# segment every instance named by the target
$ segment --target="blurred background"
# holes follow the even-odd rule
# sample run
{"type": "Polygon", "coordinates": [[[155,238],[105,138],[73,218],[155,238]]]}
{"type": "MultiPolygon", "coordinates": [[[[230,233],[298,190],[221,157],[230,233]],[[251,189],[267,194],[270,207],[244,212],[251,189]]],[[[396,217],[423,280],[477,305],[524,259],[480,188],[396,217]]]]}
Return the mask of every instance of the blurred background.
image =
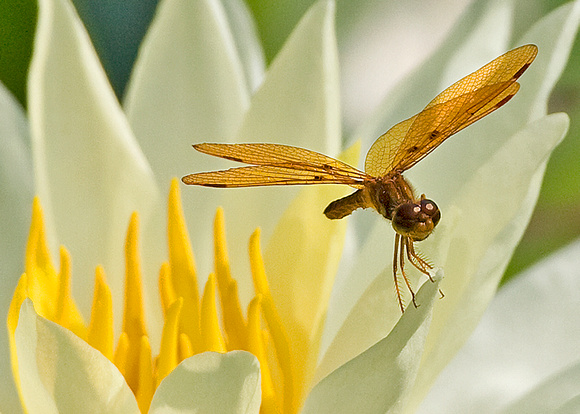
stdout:
{"type": "MultiPolygon", "coordinates": [[[[337,0],[337,14],[336,21],[341,73],[343,128],[345,140],[355,127],[358,120],[368,115],[385,94],[403,75],[417,66],[432,53],[471,1],[465,0],[441,0],[437,2],[366,0],[337,0]],[[419,8],[432,7],[432,13],[413,13],[419,8]],[[419,16],[428,16],[428,21],[420,21],[419,16]]],[[[571,119],[570,129],[566,138],[554,153],[549,163],[539,200],[529,226],[516,252],[504,277],[504,282],[514,275],[548,254],[580,236],[580,43],[577,38],[567,67],[551,97],[548,112],[566,111],[571,119]]],[[[141,42],[154,15],[158,0],[72,0],[86,27],[117,96],[121,102],[141,42]]],[[[35,0],[0,0],[0,78],[26,109],[26,77],[31,55],[37,13],[35,0]]],[[[262,42],[266,63],[271,62],[296,24],[315,0],[245,0],[254,18],[258,35],[262,42]]],[[[512,42],[525,32],[535,21],[566,1],[562,0],[519,0],[514,3],[520,17],[513,31],[512,42]]]]}

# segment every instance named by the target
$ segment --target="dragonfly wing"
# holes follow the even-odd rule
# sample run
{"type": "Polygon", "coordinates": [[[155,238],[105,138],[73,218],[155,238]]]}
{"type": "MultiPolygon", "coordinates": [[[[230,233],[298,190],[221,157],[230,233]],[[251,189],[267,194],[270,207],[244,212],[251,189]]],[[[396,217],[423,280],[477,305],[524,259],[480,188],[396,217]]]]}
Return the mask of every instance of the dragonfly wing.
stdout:
{"type": "Polygon", "coordinates": [[[347,164],[333,158],[314,151],[292,146],[278,144],[260,143],[238,144],[206,143],[192,145],[196,150],[214,156],[253,165],[283,165],[288,164],[296,166],[296,168],[305,167],[324,167],[329,169],[334,168],[346,171],[350,171],[353,175],[361,175],[359,170],[347,164]]]}
{"type": "Polygon", "coordinates": [[[466,93],[468,91],[473,91],[488,85],[499,84],[506,82],[515,82],[531,64],[535,58],[538,51],[537,46],[529,44],[511,50],[493,60],[479,69],[456,82],[434,98],[426,107],[426,109],[448,101],[466,93]]]}
{"type": "Polygon", "coordinates": [[[432,100],[422,112],[396,125],[379,138],[369,150],[365,164],[365,171],[372,176],[383,176],[394,170],[401,172],[411,167],[442,143],[445,139],[500,107],[510,100],[520,88],[516,81],[530,65],[537,53],[537,47],[533,45],[526,45],[508,52],[452,85],[432,100]]]}
{"type": "Polygon", "coordinates": [[[390,169],[401,171],[409,169],[437,147],[449,137],[499,108],[509,101],[519,90],[519,85],[516,81],[508,85],[502,84],[493,85],[479,89],[471,93],[459,96],[450,101],[430,107],[417,115],[401,145],[392,159],[390,169]]]}
{"type": "Polygon", "coordinates": [[[343,171],[336,169],[324,170],[320,169],[316,170],[298,169],[288,166],[279,165],[275,166],[269,165],[264,166],[252,166],[233,168],[226,170],[191,174],[183,177],[182,180],[185,184],[224,188],[233,188],[263,186],[288,185],[329,184],[345,184],[357,188],[362,188],[365,176],[363,172],[359,172],[359,176],[353,176],[347,171],[343,171]]]}
{"type": "Polygon", "coordinates": [[[377,139],[368,151],[365,161],[365,172],[372,176],[379,177],[384,175],[392,169],[393,160],[408,133],[409,130],[418,115],[414,116],[395,125],[384,134],[377,139]]]}

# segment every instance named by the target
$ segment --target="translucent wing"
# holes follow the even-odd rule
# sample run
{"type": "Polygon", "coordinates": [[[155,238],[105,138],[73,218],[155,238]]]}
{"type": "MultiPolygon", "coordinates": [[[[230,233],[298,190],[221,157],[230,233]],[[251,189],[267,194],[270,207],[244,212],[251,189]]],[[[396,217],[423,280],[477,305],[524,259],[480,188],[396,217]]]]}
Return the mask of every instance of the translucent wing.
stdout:
{"type": "Polygon", "coordinates": [[[233,168],[228,170],[191,174],[181,178],[185,184],[227,188],[234,187],[244,187],[282,185],[326,184],[344,184],[359,188],[363,185],[363,181],[370,179],[368,175],[347,164],[335,159],[316,152],[296,147],[276,144],[221,144],[206,143],[193,145],[195,149],[203,153],[239,162],[243,162],[254,166],[233,168]]]}
{"type": "Polygon", "coordinates": [[[370,174],[380,176],[384,175],[391,171],[397,171],[401,172],[410,168],[438,146],[450,136],[492,112],[510,100],[520,87],[516,81],[506,87],[502,84],[482,88],[474,92],[462,95],[451,100],[431,107],[409,119],[395,126],[379,139],[385,139],[385,145],[382,152],[391,151],[384,156],[390,160],[390,164],[384,169],[371,169],[371,160],[367,154],[366,170],[370,174]],[[486,95],[493,92],[494,97],[490,99],[486,95]],[[498,89],[502,90],[497,94],[498,89]]]}
{"type": "Polygon", "coordinates": [[[452,85],[432,100],[422,112],[396,125],[380,137],[369,150],[365,163],[365,171],[371,176],[383,176],[392,171],[403,171],[413,166],[450,136],[497,109],[509,101],[518,91],[519,85],[516,81],[533,61],[537,53],[537,47],[533,45],[525,45],[508,52],[452,85]]]}
{"type": "Polygon", "coordinates": [[[185,184],[224,188],[248,187],[261,186],[288,185],[327,184],[344,184],[359,188],[363,187],[363,183],[362,179],[342,174],[336,170],[322,171],[317,172],[280,166],[251,166],[247,167],[241,167],[218,171],[192,174],[183,177],[182,180],[185,184]]]}

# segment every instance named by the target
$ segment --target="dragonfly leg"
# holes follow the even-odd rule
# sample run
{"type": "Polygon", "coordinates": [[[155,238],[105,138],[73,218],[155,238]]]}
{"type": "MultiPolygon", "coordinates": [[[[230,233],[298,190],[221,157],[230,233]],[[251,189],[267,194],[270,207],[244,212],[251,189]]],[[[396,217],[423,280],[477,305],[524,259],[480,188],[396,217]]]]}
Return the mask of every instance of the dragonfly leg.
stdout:
{"type": "MultiPolygon", "coordinates": [[[[424,259],[415,251],[413,242],[409,239],[407,239],[407,256],[409,260],[413,265],[417,269],[428,276],[431,282],[435,282],[431,275],[429,270],[433,269],[433,266],[431,265],[424,259]]],[[[440,297],[442,299],[445,295],[441,289],[439,289],[440,297]]]]}
{"type": "Polygon", "coordinates": [[[401,237],[397,232],[395,238],[394,254],[393,261],[393,268],[394,284],[397,297],[401,312],[404,312],[404,304],[401,293],[399,285],[398,274],[397,276],[398,268],[397,270],[399,255],[399,246],[403,247],[401,246],[404,244],[400,241],[401,237]]]}
{"type": "Polygon", "coordinates": [[[433,267],[415,251],[413,241],[407,237],[406,244],[407,256],[409,260],[413,265],[416,268],[423,273],[428,276],[431,282],[435,282],[431,275],[430,271],[433,267]]]}
{"type": "MultiPolygon", "coordinates": [[[[413,290],[410,282],[404,271],[404,264],[405,250],[408,257],[409,256],[409,252],[408,248],[410,240],[407,236],[403,236],[400,245],[400,252],[399,256],[401,272],[406,285],[408,289],[411,294],[413,305],[417,308],[418,306],[416,302],[415,294],[413,290]]],[[[412,247],[412,241],[411,244],[412,247]]]]}

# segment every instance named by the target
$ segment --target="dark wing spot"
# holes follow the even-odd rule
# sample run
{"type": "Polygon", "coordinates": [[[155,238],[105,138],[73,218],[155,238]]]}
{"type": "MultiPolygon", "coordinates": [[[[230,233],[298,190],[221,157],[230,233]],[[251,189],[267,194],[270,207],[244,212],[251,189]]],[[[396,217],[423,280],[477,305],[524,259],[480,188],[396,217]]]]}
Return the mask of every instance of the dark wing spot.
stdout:
{"type": "Polygon", "coordinates": [[[322,176],[317,175],[312,178],[316,181],[320,181],[322,180],[322,176]]]}
{"type": "Polygon", "coordinates": [[[523,73],[529,67],[531,63],[526,63],[516,72],[512,78],[513,79],[515,80],[519,78],[523,73]]]}
{"type": "Polygon", "coordinates": [[[412,153],[416,152],[419,148],[418,146],[413,146],[407,149],[408,153],[412,153]]]}
{"type": "Polygon", "coordinates": [[[227,157],[223,157],[225,158],[232,161],[243,163],[244,161],[241,159],[236,157],[228,156],[227,157]]]}
{"type": "Polygon", "coordinates": [[[433,130],[430,134],[430,138],[433,139],[438,138],[436,137],[440,136],[441,132],[436,130],[433,130]]]}
{"type": "Polygon", "coordinates": [[[511,94],[505,97],[495,105],[495,107],[496,109],[502,106],[508,102],[508,101],[516,95],[513,94],[511,94]]]}

